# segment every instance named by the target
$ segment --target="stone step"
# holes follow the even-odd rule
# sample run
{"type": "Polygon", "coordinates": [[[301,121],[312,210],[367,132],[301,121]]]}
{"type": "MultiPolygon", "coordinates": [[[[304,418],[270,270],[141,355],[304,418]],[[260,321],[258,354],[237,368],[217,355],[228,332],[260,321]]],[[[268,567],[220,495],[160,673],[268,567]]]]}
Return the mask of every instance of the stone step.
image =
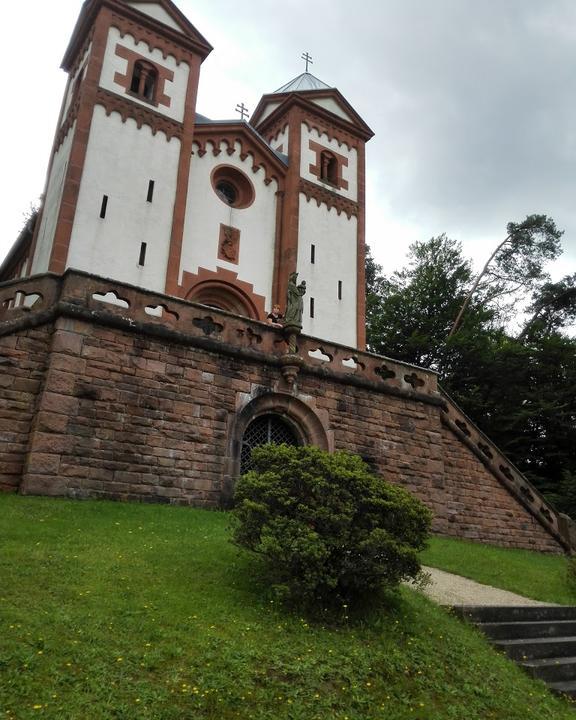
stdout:
{"type": "Polygon", "coordinates": [[[555,638],[576,637],[576,620],[539,620],[537,621],[525,621],[487,622],[477,623],[478,628],[490,638],[495,640],[502,639],[518,639],[555,638]]]}
{"type": "Polygon", "coordinates": [[[576,620],[576,607],[572,606],[546,605],[537,605],[533,606],[455,606],[451,609],[458,616],[474,622],[492,623],[497,622],[559,620],[576,620]]]}
{"type": "Polygon", "coordinates": [[[548,687],[554,692],[558,694],[562,694],[574,699],[576,699],[576,680],[567,681],[555,682],[547,683],[548,687]]]}
{"type": "Polygon", "coordinates": [[[519,662],[526,660],[576,656],[576,637],[567,637],[565,638],[527,638],[507,640],[491,640],[492,644],[498,649],[506,653],[510,658],[519,662]]]}
{"type": "Polygon", "coordinates": [[[576,677],[576,655],[569,657],[556,657],[525,661],[519,663],[534,677],[536,677],[548,683],[574,680],[576,677]]]}

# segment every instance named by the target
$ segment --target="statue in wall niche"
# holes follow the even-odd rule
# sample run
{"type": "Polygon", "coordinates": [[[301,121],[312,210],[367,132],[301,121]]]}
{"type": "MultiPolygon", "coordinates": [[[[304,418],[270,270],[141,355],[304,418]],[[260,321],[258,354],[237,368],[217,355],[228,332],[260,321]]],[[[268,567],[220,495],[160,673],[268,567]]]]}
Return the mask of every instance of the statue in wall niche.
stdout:
{"type": "Polygon", "coordinates": [[[303,297],[306,292],[306,282],[304,281],[297,285],[298,273],[296,272],[290,273],[287,290],[287,298],[285,318],[285,325],[294,328],[302,329],[303,303],[303,297]]]}

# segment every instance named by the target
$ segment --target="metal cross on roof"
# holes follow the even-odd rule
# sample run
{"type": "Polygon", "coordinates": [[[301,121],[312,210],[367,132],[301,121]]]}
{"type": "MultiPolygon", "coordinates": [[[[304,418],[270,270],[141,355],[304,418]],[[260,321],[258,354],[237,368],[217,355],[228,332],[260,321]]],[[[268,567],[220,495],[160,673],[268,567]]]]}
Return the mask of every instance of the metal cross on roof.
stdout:
{"type": "Polygon", "coordinates": [[[242,121],[249,117],[249,112],[247,108],[245,107],[243,101],[242,103],[236,105],[235,111],[239,113],[242,121]]]}
{"type": "Polygon", "coordinates": [[[308,52],[306,52],[302,54],[301,58],[305,60],[306,66],[306,72],[308,72],[308,68],[309,64],[313,64],[312,56],[310,56],[308,52]]]}

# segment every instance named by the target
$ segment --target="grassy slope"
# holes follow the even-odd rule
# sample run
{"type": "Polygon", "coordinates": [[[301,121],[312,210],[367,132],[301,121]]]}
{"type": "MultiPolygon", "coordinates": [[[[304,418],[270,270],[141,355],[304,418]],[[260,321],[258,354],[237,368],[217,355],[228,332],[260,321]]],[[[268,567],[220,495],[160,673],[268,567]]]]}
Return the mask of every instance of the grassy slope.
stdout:
{"type": "Polygon", "coordinates": [[[576,595],[568,580],[568,559],[564,556],[547,555],[530,551],[500,548],[448,538],[435,537],[431,539],[428,549],[420,557],[424,564],[471,578],[479,582],[512,591],[540,601],[564,604],[576,604],[576,595]]]}
{"type": "Polygon", "coordinates": [[[252,560],[226,542],[226,515],[171,507],[57,500],[0,495],[0,718],[121,719],[157,718],[161,720],[251,718],[255,720],[364,720],[417,720],[532,720],[574,718],[568,703],[549,696],[542,685],[534,683],[512,664],[492,652],[481,637],[414,592],[405,590],[395,607],[363,624],[336,629],[309,626],[303,619],[282,614],[269,600],[263,599],[254,580],[252,560]]]}

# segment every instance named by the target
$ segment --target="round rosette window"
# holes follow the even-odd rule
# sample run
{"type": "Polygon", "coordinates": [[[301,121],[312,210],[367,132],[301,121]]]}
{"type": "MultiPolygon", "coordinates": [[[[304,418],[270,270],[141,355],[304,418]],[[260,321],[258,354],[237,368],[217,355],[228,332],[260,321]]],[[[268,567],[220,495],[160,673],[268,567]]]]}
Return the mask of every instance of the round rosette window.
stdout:
{"type": "Polygon", "coordinates": [[[255,196],[254,188],[248,177],[242,172],[235,167],[222,165],[214,169],[211,176],[211,181],[213,189],[222,202],[232,207],[240,209],[247,208],[253,203],[255,196]]]}

